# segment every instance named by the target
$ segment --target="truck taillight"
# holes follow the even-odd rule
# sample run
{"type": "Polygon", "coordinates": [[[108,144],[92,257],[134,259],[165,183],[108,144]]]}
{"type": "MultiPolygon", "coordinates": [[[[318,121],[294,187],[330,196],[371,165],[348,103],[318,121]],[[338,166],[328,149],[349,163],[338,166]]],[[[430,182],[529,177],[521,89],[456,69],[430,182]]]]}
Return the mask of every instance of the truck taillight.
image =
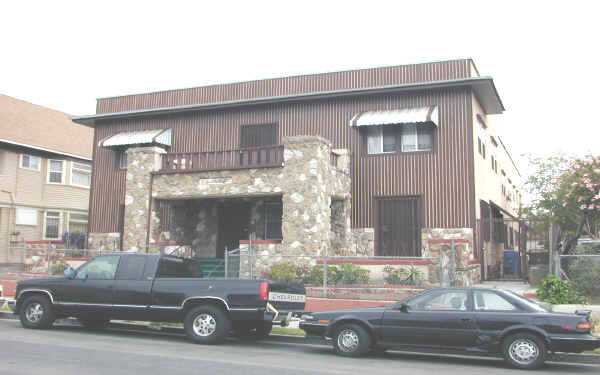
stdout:
{"type": "Polygon", "coordinates": [[[261,300],[268,300],[269,292],[269,283],[267,282],[262,282],[260,283],[259,298],[261,300]]]}

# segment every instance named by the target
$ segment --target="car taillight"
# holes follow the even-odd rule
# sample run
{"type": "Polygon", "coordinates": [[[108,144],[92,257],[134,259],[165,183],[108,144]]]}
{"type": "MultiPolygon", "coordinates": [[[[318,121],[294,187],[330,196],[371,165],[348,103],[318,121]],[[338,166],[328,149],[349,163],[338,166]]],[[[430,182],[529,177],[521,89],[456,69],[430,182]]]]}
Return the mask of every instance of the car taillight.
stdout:
{"type": "Polygon", "coordinates": [[[581,323],[577,324],[577,329],[586,330],[591,330],[592,328],[592,324],[588,322],[589,323],[581,323]]]}
{"type": "Polygon", "coordinates": [[[262,300],[268,300],[269,292],[269,283],[267,282],[262,282],[260,283],[259,294],[259,299],[262,300]]]}

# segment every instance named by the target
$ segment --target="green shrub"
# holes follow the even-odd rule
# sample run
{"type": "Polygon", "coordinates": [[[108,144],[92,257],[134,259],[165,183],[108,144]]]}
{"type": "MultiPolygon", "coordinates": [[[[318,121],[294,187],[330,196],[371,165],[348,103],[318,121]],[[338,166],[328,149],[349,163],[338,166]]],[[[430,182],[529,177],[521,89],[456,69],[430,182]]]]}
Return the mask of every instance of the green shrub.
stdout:
{"type": "Polygon", "coordinates": [[[554,304],[583,304],[587,303],[586,297],[580,294],[571,282],[567,280],[562,280],[553,275],[549,275],[542,279],[540,287],[537,292],[538,298],[542,301],[554,304]]]}
{"type": "Polygon", "coordinates": [[[582,246],[578,249],[577,254],[584,255],[599,255],[599,258],[591,257],[570,257],[565,261],[563,261],[563,267],[573,285],[579,293],[593,300],[600,299],[600,252],[592,247],[590,246],[582,246]]]}
{"type": "Polygon", "coordinates": [[[395,268],[388,265],[383,270],[384,275],[384,279],[388,284],[397,285],[421,285],[423,281],[423,274],[420,270],[413,266],[411,266],[408,268],[395,268]]]}
{"type": "Polygon", "coordinates": [[[50,274],[55,275],[60,274],[64,274],[65,271],[69,266],[67,262],[63,259],[61,258],[53,262],[50,268],[50,274]]]}
{"type": "Polygon", "coordinates": [[[344,284],[358,284],[367,283],[370,278],[370,271],[365,269],[360,268],[358,265],[348,263],[346,264],[340,264],[340,272],[341,276],[339,281],[344,284]]]}
{"type": "Polygon", "coordinates": [[[283,264],[278,264],[271,266],[270,271],[270,277],[274,280],[288,282],[293,282],[296,278],[296,265],[281,263],[283,264]]]}
{"type": "Polygon", "coordinates": [[[301,264],[296,267],[295,275],[296,273],[296,281],[299,283],[303,284],[307,284],[312,282],[311,277],[311,268],[309,265],[305,264],[301,264]]]}
{"type": "MultiPolygon", "coordinates": [[[[323,265],[315,265],[311,271],[311,283],[316,284],[323,284],[323,265]]],[[[327,274],[328,284],[334,284],[338,282],[341,278],[341,274],[337,267],[333,266],[327,266],[327,274]]]]}

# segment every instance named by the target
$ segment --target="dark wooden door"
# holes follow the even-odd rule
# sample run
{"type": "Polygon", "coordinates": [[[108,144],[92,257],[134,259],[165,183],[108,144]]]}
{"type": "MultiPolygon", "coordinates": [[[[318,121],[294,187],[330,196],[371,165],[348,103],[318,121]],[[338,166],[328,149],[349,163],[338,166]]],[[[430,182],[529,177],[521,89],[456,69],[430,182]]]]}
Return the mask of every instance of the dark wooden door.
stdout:
{"type": "Polygon", "coordinates": [[[250,204],[243,202],[225,202],[220,205],[219,211],[218,242],[216,254],[218,258],[222,258],[224,255],[224,250],[226,246],[229,250],[239,248],[239,240],[248,239],[250,222],[250,204]]]}
{"type": "Polygon", "coordinates": [[[421,256],[420,246],[421,228],[419,197],[391,197],[389,198],[376,198],[376,233],[377,255],[382,256],[421,256]]]}

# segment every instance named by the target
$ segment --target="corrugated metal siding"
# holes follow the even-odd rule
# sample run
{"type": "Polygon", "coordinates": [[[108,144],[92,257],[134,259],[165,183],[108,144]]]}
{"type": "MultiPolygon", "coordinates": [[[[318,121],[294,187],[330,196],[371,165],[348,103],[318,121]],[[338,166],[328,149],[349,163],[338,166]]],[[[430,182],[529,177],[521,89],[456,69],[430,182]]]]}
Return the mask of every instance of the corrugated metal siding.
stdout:
{"type": "MultiPolygon", "coordinates": [[[[124,131],[166,128],[173,128],[173,146],[169,152],[193,152],[237,149],[240,143],[240,125],[277,123],[280,143],[283,137],[298,135],[318,135],[331,140],[334,148],[349,148],[353,155],[353,210],[352,221],[353,227],[372,227],[374,223],[374,196],[421,196],[423,204],[423,227],[473,227],[473,189],[472,171],[473,145],[471,129],[470,88],[457,88],[404,94],[353,97],[307,102],[299,104],[290,103],[224,111],[202,112],[97,123],[95,146],[99,139],[124,131]],[[364,155],[359,128],[349,126],[349,121],[357,112],[428,106],[439,105],[440,123],[434,141],[434,152],[368,156],[364,155]]],[[[124,201],[126,171],[117,170],[116,152],[96,147],[94,177],[92,193],[90,231],[95,232],[117,232],[119,204],[124,201]]]]}
{"type": "Polygon", "coordinates": [[[458,60],[367,69],[280,78],[262,80],[165,91],[160,92],[98,99],[97,106],[97,114],[154,108],[238,100],[338,90],[362,88],[457,79],[471,77],[471,60],[458,60]]]}

